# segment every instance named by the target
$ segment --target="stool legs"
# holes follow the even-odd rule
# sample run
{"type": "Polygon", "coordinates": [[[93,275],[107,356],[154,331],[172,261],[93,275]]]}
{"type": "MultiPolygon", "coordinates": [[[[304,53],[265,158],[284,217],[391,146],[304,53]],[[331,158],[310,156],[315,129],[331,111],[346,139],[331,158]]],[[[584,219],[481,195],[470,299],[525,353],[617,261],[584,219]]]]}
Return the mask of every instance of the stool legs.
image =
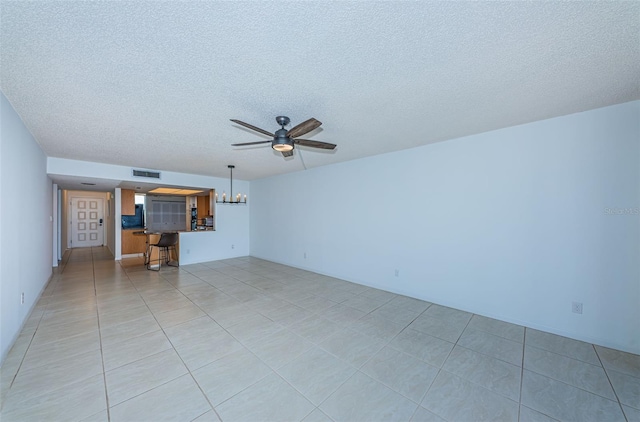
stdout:
{"type": "Polygon", "coordinates": [[[148,270],[154,270],[159,271],[163,260],[167,266],[171,266],[178,267],[179,264],[176,259],[176,264],[171,264],[171,250],[173,250],[174,254],[178,254],[174,246],[165,246],[159,247],[154,245],[150,245],[148,249],[148,253],[145,259],[145,264],[148,270]],[[157,259],[151,259],[153,252],[153,247],[158,248],[158,254],[157,259]],[[157,268],[153,268],[152,262],[158,264],[157,268]]]}
{"type": "Polygon", "coordinates": [[[152,247],[149,243],[147,238],[145,255],[144,256],[144,265],[148,265],[150,260],[151,253],[151,249],[152,247]]]}
{"type": "Polygon", "coordinates": [[[169,246],[165,248],[165,253],[166,263],[168,266],[172,266],[176,267],[180,266],[177,260],[177,252],[175,246],[169,246]],[[176,254],[176,261],[175,259],[176,264],[174,265],[171,264],[171,252],[172,250],[175,256],[176,254]]]}

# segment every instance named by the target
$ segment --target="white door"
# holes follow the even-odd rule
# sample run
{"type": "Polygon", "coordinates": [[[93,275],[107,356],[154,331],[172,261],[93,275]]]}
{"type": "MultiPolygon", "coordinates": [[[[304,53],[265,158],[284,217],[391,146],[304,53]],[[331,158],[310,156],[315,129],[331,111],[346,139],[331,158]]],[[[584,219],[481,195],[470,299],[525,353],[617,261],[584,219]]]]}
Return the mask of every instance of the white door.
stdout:
{"type": "Polygon", "coordinates": [[[104,204],[102,198],[78,197],[73,197],[71,203],[71,214],[72,218],[71,225],[71,237],[70,248],[98,246],[103,246],[104,228],[104,204]]]}

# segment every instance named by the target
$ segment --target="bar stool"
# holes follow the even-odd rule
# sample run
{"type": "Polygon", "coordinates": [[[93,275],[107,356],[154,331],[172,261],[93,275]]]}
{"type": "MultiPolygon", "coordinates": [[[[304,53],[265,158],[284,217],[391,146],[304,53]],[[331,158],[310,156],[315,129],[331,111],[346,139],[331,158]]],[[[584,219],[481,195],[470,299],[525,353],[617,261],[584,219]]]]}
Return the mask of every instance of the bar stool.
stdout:
{"type": "Polygon", "coordinates": [[[157,269],[159,272],[163,259],[168,266],[180,266],[176,259],[176,265],[170,264],[171,250],[177,255],[177,251],[176,246],[178,242],[178,233],[162,233],[157,243],[149,245],[149,256],[147,259],[147,269],[150,270],[153,263],[158,262],[158,267],[157,269]],[[158,247],[159,249],[158,259],[153,261],[150,259],[152,247],[158,247]]]}

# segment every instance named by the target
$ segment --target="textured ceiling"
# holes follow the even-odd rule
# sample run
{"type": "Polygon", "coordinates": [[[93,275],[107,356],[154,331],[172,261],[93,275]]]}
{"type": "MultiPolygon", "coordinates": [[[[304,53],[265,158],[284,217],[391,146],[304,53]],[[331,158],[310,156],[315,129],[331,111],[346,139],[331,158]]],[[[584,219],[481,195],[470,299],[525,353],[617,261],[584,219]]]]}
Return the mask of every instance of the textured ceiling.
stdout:
{"type": "Polygon", "coordinates": [[[1,88],[47,155],[51,156],[155,169],[227,177],[227,164],[235,164],[234,178],[249,180],[412,147],[514,125],[633,100],[640,99],[640,2],[319,2],[33,2],[1,0],[1,88]],[[313,116],[324,123],[321,128],[303,137],[339,144],[333,153],[301,147],[287,160],[267,147],[237,148],[229,144],[267,139],[231,123],[232,117],[275,132],[277,115],[288,115],[294,125],[313,116]]]}

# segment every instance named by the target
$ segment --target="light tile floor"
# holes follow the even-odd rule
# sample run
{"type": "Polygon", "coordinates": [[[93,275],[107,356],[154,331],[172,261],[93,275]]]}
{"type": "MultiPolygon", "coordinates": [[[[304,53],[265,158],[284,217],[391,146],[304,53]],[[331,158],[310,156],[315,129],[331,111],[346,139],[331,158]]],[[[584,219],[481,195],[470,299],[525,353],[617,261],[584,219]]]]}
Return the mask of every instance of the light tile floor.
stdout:
{"type": "Polygon", "coordinates": [[[640,357],[519,326],[250,257],[147,271],[138,258],[116,262],[105,248],[76,249],[66,255],[1,368],[1,421],[39,420],[82,421],[374,421],[473,421],[477,420],[536,421],[640,421],[640,357]]]}

